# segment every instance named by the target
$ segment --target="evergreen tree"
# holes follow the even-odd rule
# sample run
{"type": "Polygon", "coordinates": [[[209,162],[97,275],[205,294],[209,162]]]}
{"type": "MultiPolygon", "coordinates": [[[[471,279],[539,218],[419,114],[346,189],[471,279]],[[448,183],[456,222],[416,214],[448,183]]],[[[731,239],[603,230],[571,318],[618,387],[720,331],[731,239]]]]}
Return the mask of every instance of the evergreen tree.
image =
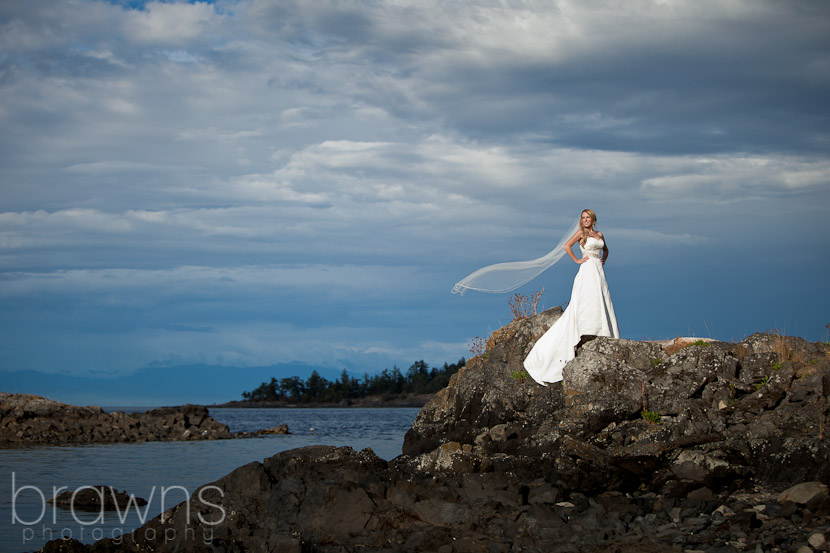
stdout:
{"type": "Polygon", "coordinates": [[[463,356],[458,362],[449,365],[445,362],[441,368],[430,367],[423,360],[415,361],[407,370],[405,374],[395,365],[371,376],[365,372],[362,380],[352,377],[344,368],[338,380],[329,381],[314,370],[306,381],[297,376],[278,379],[272,377],[269,382],[263,382],[255,390],[242,392],[243,401],[259,401],[322,402],[337,402],[375,395],[383,395],[389,397],[404,394],[427,394],[434,393],[448,385],[451,376],[467,363],[463,356]]]}

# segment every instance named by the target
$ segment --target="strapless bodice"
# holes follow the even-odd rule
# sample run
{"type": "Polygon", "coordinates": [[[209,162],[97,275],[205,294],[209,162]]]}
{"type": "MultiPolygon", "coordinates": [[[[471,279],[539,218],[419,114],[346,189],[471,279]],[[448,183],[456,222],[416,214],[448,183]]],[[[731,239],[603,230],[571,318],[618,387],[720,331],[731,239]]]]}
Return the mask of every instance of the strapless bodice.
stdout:
{"type": "Polygon", "coordinates": [[[599,259],[601,259],[604,243],[603,239],[599,239],[589,236],[584,246],[580,245],[580,249],[583,257],[589,257],[599,259]]]}

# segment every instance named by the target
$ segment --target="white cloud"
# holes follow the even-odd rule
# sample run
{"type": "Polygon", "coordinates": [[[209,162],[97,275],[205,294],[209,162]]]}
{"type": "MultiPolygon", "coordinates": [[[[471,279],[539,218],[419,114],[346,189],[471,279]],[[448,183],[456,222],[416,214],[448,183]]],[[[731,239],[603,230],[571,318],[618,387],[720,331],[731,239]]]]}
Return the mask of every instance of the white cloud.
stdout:
{"type": "Polygon", "coordinates": [[[189,140],[198,141],[202,140],[209,141],[214,141],[224,143],[231,143],[242,140],[259,138],[264,134],[262,130],[242,130],[236,131],[220,129],[215,127],[210,128],[190,129],[184,130],[178,133],[177,137],[182,140],[189,140]]]}
{"type": "Polygon", "coordinates": [[[830,161],[822,159],[805,159],[800,157],[775,155],[767,156],[748,156],[739,154],[703,157],[676,157],[672,174],[655,176],[643,180],[642,189],[649,195],[677,200],[681,198],[711,201],[741,201],[747,197],[772,196],[805,189],[830,190],[830,161]]]}
{"type": "Polygon", "coordinates": [[[179,63],[200,63],[200,58],[186,51],[180,50],[166,52],[166,54],[170,60],[179,63]]]}
{"type": "Polygon", "coordinates": [[[656,231],[648,229],[626,228],[611,228],[609,234],[615,242],[622,242],[637,243],[644,247],[649,247],[654,245],[665,246],[677,246],[706,244],[714,241],[713,236],[697,235],[687,233],[675,234],[656,231]]]}
{"type": "Polygon", "coordinates": [[[108,161],[101,161],[86,163],[80,163],[72,165],[66,168],[66,171],[79,173],[94,174],[119,173],[141,171],[152,171],[154,172],[169,169],[165,167],[151,164],[129,161],[110,160],[108,161]]]}
{"type": "Polygon", "coordinates": [[[106,101],[106,106],[113,112],[126,115],[136,115],[141,110],[133,103],[120,98],[111,98],[106,101]]]}
{"type": "Polygon", "coordinates": [[[292,265],[217,267],[180,266],[167,269],[79,269],[32,273],[14,272],[7,273],[1,294],[7,297],[31,294],[89,294],[110,302],[114,298],[123,298],[130,302],[136,298],[131,293],[146,294],[152,290],[152,303],[162,304],[176,297],[212,297],[219,293],[230,299],[248,296],[302,294],[305,298],[316,294],[330,298],[347,298],[359,295],[367,300],[386,296],[390,290],[399,286],[410,287],[416,279],[411,267],[394,267],[371,265],[292,265]]]}
{"type": "Polygon", "coordinates": [[[35,212],[10,212],[0,213],[0,229],[34,235],[44,232],[55,237],[60,237],[66,233],[76,231],[109,232],[125,231],[130,229],[130,224],[117,214],[104,213],[92,209],[78,208],[72,208],[49,213],[42,209],[35,212]]]}
{"type": "MultiPolygon", "coordinates": [[[[619,234],[638,240],[656,237],[685,245],[701,243],[696,220],[715,205],[747,201],[775,202],[785,194],[827,191],[830,165],[826,162],[787,156],[658,156],[630,153],[531,147],[493,147],[432,135],[416,143],[328,141],[284,155],[282,166],[273,172],[187,182],[187,189],[174,187],[166,192],[190,201],[215,203],[217,207],[190,207],[186,203],[170,208],[113,210],[74,208],[53,211],[9,212],[0,214],[3,249],[19,251],[25,242],[60,248],[64,251],[91,252],[106,246],[110,266],[158,263],[176,251],[192,262],[217,252],[235,253],[234,263],[259,264],[261,256],[287,255],[294,260],[313,263],[316,256],[398,259],[405,251],[420,257],[477,255],[476,251],[522,241],[520,247],[539,252],[548,230],[564,227],[585,204],[601,207],[603,222],[610,221],[619,234]],[[671,208],[673,228],[642,230],[643,220],[654,208],[652,201],[671,208]],[[141,258],[135,258],[134,247],[142,250],[141,258]]],[[[127,175],[136,171],[154,173],[165,169],[131,162],[100,162],[72,166],[69,171],[89,175],[127,175]]],[[[101,259],[88,254],[76,257],[75,263],[98,265],[101,259]]]]}
{"type": "Polygon", "coordinates": [[[202,32],[220,16],[216,14],[212,5],[206,2],[195,2],[191,4],[176,3],[148,2],[142,10],[133,10],[129,12],[125,28],[127,35],[133,39],[141,42],[162,43],[181,43],[199,37],[202,32]]]}

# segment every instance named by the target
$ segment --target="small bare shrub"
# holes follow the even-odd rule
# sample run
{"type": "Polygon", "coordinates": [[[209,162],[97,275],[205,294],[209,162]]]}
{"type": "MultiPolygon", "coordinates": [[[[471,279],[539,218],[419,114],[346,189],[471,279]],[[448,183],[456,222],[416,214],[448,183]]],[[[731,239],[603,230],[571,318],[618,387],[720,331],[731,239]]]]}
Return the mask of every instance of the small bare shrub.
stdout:
{"type": "Polygon", "coordinates": [[[509,308],[513,317],[513,320],[524,319],[528,318],[536,314],[538,301],[544,292],[544,288],[540,291],[538,291],[529,296],[526,296],[518,293],[514,294],[514,298],[508,301],[509,308]]]}
{"type": "Polygon", "coordinates": [[[786,336],[782,335],[780,330],[776,329],[771,335],[773,351],[778,355],[779,362],[783,363],[792,359],[793,353],[787,342],[786,336]]]}
{"type": "Polygon", "coordinates": [[[482,338],[477,336],[472,339],[469,350],[473,356],[475,356],[484,353],[486,346],[486,341],[482,338]]]}
{"type": "Polygon", "coordinates": [[[736,357],[740,362],[744,359],[750,354],[750,350],[746,346],[742,344],[737,344],[733,350],[736,357]]]}

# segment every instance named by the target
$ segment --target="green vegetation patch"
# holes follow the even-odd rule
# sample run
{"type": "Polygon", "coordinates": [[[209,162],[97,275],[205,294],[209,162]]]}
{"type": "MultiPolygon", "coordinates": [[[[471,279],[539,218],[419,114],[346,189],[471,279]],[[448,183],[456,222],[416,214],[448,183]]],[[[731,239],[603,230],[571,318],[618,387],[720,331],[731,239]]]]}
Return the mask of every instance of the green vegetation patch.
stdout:
{"type": "Polygon", "coordinates": [[[530,377],[529,373],[524,369],[510,373],[510,377],[519,382],[523,382],[530,377]]]}
{"type": "Polygon", "coordinates": [[[709,347],[711,347],[711,343],[708,342],[703,340],[698,340],[688,345],[690,346],[709,347]]]}
{"type": "Polygon", "coordinates": [[[642,419],[646,420],[650,424],[662,424],[662,419],[658,412],[655,411],[643,410],[641,414],[642,419]]]}
{"type": "Polygon", "coordinates": [[[761,382],[755,385],[755,390],[759,390],[768,383],[770,378],[769,375],[765,375],[761,381],[761,382]]]}

